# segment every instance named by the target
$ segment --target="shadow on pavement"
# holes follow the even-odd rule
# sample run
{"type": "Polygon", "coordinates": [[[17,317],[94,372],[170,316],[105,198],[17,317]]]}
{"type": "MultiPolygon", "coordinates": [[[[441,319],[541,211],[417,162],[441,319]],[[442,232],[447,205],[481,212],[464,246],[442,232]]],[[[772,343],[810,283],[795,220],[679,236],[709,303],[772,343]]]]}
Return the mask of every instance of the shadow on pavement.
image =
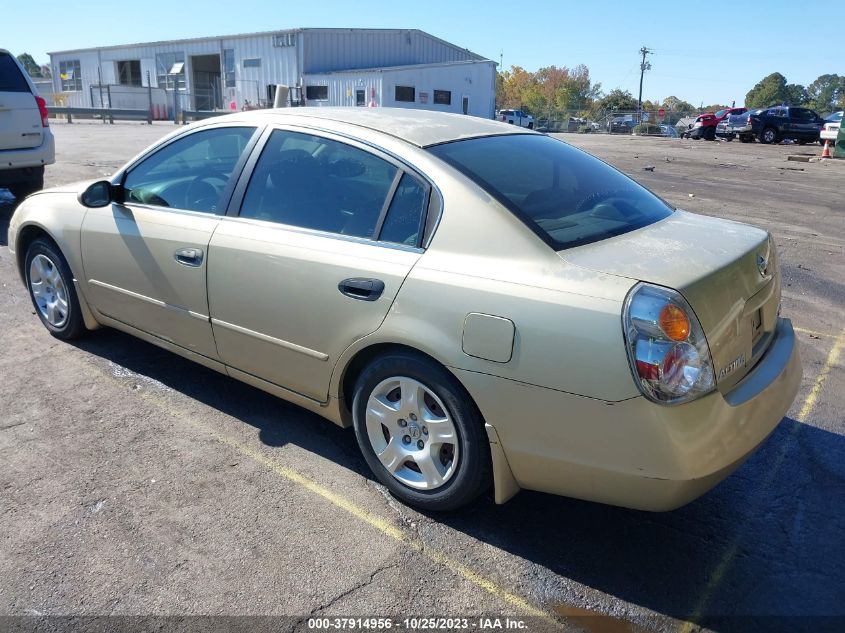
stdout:
{"type": "MultiPolygon", "coordinates": [[[[687,618],[696,611],[704,614],[701,623],[720,632],[823,630],[845,631],[845,437],[786,418],[759,451],[738,471],[706,496],[672,513],[652,514],[524,491],[503,507],[494,505],[490,494],[462,512],[432,515],[432,519],[511,554],[535,563],[563,579],[537,575],[536,595],[554,595],[563,589],[568,578],[626,601],[672,617],[687,618]],[[835,617],[807,619],[807,615],[835,617]]],[[[359,453],[353,432],[339,428],[309,412],[119,332],[102,329],[77,344],[82,349],[148,377],[256,428],[267,446],[294,444],[366,477],[373,478],[359,453]]],[[[552,603],[542,605],[551,611],[560,606],[552,603]]]]}

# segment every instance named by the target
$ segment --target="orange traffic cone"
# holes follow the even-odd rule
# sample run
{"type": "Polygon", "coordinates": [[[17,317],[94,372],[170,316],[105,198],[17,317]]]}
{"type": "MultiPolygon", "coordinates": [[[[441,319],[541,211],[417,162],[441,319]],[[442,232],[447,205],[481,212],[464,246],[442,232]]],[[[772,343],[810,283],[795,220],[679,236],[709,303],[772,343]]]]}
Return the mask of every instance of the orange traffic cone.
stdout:
{"type": "Polygon", "coordinates": [[[830,158],[832,157],[830,151],[829,144],[829,140],[826,139],[825,142],[822,155],[821,158],[830,158]]]}

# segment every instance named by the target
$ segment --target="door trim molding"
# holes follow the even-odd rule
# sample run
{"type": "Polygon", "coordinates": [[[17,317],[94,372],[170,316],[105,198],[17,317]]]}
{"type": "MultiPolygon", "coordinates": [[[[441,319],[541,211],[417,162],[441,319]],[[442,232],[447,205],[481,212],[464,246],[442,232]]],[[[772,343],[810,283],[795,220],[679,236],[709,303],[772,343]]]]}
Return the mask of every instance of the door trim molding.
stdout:
{"type": "Polygon", "coordinates": [[[183,307],[170,304],[160,300],[97,280],[93,279],[88,279],[88,284],[123,294],[142,301],[182,314],[186,314],[196,319],[207,322],[209,321],[209,316],[196,312],[183,307]]]}
{"type": "Polygon", "coordinates": [[[281,339],[214,318],[210,318],[213,326],[217,326],[237,332],[284,348],[324,362],[329,360],[328,354],[292,343],[281,339]]]}

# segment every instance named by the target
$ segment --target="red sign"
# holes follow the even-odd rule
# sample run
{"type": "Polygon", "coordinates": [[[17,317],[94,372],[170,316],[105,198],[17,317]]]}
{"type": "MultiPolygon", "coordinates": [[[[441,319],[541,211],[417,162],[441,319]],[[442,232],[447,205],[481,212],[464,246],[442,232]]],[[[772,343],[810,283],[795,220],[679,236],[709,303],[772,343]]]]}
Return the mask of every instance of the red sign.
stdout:
{"type": "Polygon", "coordinates": [[[666,112],[664,108],[660,108],[658,111],[658,114],[661,119],[665,118],[665,116],[666,112]]]}

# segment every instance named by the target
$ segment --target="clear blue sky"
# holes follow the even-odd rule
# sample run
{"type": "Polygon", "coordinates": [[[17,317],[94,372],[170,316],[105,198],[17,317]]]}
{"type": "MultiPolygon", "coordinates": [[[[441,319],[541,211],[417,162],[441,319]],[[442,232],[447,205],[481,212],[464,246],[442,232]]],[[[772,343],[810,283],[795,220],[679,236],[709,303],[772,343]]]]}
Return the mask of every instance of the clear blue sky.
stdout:
{"type": "Polygon", "coordinates": [[[47,51],[301,27],[351,27],[418,28],[497,61],[503,52],[504,66],[519,65],[531,71],[546,65],[571,66],[584,63],[605,91],[619,86],[637,95],[639,75],[638,49],[644,45],[654,50],[651,70],[646,76],[643,98],[652,100],[674,95],[698,105],[736,101],[741,104],[747,91],[765,75],[779,70],[789,82],[807,85],[822,73],[845,74],[845,55],[836,45],[834,32],[845,16],[845,4],[840,0],[812,0],[805,2],[778,0],[754,0],[737,3],[697,2],[639,2],[608,0],[573,2],[564,1],[486,0],[482,2],[427,0],[403,1],[267,0],[205,1],[183,0],[74,0],[29,2],[4,0],[0,17],[0,45],[16,54],[30,52],[40,64],[48,61],[47,51]],[[821,36],[822,27],[828,28],[828,37],[821,36]],[[704,15],[712,20],[704,25],[704,15]]]}

